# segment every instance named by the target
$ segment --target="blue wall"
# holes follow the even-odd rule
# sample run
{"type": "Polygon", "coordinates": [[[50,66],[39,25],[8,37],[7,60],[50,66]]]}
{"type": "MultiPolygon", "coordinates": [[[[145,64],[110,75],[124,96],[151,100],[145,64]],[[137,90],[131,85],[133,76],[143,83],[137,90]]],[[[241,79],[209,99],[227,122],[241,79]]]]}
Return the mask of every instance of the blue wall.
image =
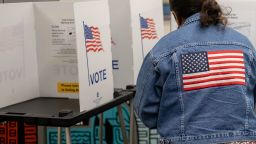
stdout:
{"type": "Polygon", "coordinates": [[[163,7],[164,15],[166,16],[170,15],[170,8],[169,4],[164,4],[163,7]]]}

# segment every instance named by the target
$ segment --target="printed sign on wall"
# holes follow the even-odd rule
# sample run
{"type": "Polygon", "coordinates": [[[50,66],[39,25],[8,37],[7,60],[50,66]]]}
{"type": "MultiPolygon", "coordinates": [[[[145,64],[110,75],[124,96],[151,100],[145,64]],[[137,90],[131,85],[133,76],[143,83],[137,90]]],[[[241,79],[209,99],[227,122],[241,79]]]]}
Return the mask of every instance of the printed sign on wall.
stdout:
{"type": "Polygon", "coordinates": [[[101,0],[97,1],[90,1],[83,3],[74,3],[75,16],[76,30],[77,46],[78,56],[79,78],[79,89],[80,111],[88,110],[100,105],[113,99],[113,85],[112,66],[111,45],[109,12],[108,1],[106,0],[101,0]]]}

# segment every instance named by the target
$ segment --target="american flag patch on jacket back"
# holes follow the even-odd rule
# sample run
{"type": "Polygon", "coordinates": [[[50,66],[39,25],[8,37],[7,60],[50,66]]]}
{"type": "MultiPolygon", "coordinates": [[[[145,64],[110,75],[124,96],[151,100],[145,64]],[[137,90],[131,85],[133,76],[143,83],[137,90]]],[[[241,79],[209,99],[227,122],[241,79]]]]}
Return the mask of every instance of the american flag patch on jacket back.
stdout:
{"type": "Polygon", "coordinates": [[[237,50],[217,50],[219,51],[201,52],[196,52],[184,54],[181,55],[182,74],[183,86],[184,91],[189,91],[207,88],[214,87],[233,85],[245,85],[245,68],[243,51],[237,50]]]}

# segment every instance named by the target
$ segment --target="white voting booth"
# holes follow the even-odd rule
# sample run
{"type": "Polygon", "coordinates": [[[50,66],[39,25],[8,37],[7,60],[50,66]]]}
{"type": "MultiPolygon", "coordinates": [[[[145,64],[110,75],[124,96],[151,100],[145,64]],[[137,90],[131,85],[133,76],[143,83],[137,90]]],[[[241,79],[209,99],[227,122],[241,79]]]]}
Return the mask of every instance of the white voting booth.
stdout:
{"type": "Polygon", "coordinates": [[[111,31],[112,43],[113,63],[114,87],[121,88],[125,88],[126,85],[132,84],[136,84],[137,77],[143,60],[146,55],[154,46],[164,34],[163,14],[163,10],[162,1],[156,0],[110,0],[109,3],[110,9],[111,31]]]}
{"type": "Polygon", "coordinates": [[[92,1],[81,3],[77,3],[74,5],[75,11],[76,32],[77,41],[79,72],[80,98],[80,107],[83,111],[106,102],[113,98],[113,82],[112,67],[111,63],[112,59],[111,52],[110,22],[109,17],[109,9],[108,5],[107,0],[101,0],[99,1],[92,1]],[[97,7],[94,6],[97,5],[97,7]]]}
{"type": "MultiPolygon", "coordinates": [[[[112,63],[114,83],[114,88],[124,88],[128,85],[135,85],[140,68],[143,60],[146,55],[154,46],[164,34],[163,9],[163,5],[162,1],[156,0],[109,0],[110,16],[111,37],[112,53],[113,60],[112,63]]],[[[71,0],[74,1],[98,1],[96,0],[71,0]]],[[[69,0],[60,0],[63,1],[71,1],[69,0]]]]}
{"type": "Polygon", "coordinates": [[[107,0],[98,0],[78,3],[64,2],[19,3],[17,4],[6,4],[0,5],[0,15],[1,19],[0,28],[0,83],[1,89],[0,108],[38,97],[67,97],[76,99],[80,98],[80,111],[88,110],[113,99],[113,88],[111,48],[110,32],[109,9],[107,0]]]}

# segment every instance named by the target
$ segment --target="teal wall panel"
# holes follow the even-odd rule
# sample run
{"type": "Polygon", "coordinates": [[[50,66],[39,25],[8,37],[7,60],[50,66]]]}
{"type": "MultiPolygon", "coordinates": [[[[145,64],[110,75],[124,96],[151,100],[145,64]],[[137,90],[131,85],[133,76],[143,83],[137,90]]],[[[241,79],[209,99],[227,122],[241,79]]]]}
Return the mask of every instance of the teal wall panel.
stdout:
{"type": "MultiPolygon", "coordinates": [[[[120,123],[118,116],[118,108],[114,108],[107,111],[103,113],[104,119],[103,137],[104,139],[103,144],[123,144],[123,138],[121,130],[120,123]]],[[[99,116],[90,119],[89,124],[86,126],[76,126],[71,128],[71,136],[72,144],[99,144],[99,116]]],[[[158,144],[159,138],[157,134],[156,130],[150,130],[144,126],[142,122],[138,119],[136,119],[137,126],[138,140],[138,144],[158,144]]],[[[126,133],[129,140],[130,120],[130,114],[128,105],[124,104],[122,106],[122,111],[125,125],[126,129],[126,133]]],[[[57,144],[57,128],[48,128],[47,131],[47,144],[57,144]]],[[[62,140],[63,144],[65,144],[65,135],[64,130],[63,128],[62,136],[62,140]]]]}

